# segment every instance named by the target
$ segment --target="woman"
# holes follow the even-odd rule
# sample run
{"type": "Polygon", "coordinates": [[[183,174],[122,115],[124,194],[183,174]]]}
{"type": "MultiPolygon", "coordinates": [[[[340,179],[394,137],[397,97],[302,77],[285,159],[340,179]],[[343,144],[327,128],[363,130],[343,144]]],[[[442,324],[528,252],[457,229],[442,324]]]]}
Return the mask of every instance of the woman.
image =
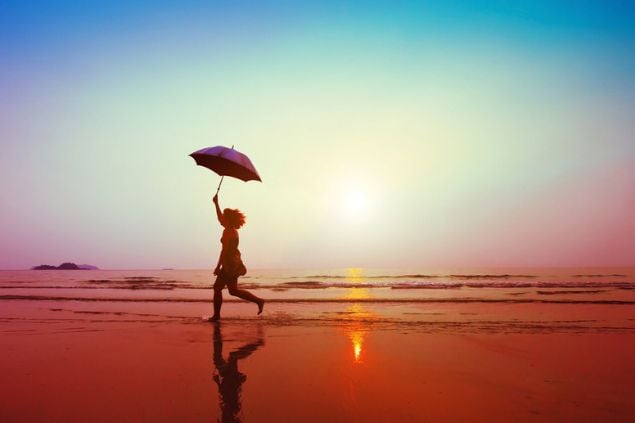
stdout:
{"type": "Polygon", "coordinates": [[[210,320],[215,321],[220,320],[220,312],[223,300],[222,293],[223,288],[227,286],[230,295],[236,296],[245,300],[253,302],[258,305],[258,314],[262,313],[265,301],[249,292],[245,290],[238,289],[237,285],[238,281],[238,277],[246,274],[246,268],[242,262],[240,253],[238,249],[239,240],[238,229],[244,225],[245,221],[245,217],[239,210],[226,208],[222,213],[218,201],[218,193],[213,197],[213,201],[219,222],[224,228],[223,234],[221,239],[222,247],[218,262],[214,272],[217,277],[214,286],[214,296],[213,301],[214,313],[210,320]]]}

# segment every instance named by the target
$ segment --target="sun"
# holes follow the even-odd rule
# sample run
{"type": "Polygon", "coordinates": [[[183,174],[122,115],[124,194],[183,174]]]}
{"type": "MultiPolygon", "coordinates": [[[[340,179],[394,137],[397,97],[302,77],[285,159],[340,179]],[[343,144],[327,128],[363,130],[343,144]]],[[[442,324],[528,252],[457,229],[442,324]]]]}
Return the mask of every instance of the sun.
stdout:
{"type": "Polygon", "coordinates": [[[370,216],[373,207],[372,202],[372,197],[369,190],[366,186],[354,184],[345,187],[341,187],[339,206],[341,216],[347,220],[361,221],[370,216]]]}
{"type": "Polygon", "coordinates": [[[381,192],[378,188],[378,184],[371,175],[352,174],[346,175],[340,174],[338,179],[329,184],[328,196],[328,200],[323,203],[328,205],[328,208],[332,216],[348,227],[360,227],[360,225],[369,223],[377,218],[379,210],[381,204],[378,200],[381,192]]]}
{"type": "Polygon", "coordinates": [[[365,212],[368,208],[368,199],[366,193],[359,189],[354,189],[347,193],[345,197],[344,204],[345,209],[352,214],[359,214],[365,212]]]}

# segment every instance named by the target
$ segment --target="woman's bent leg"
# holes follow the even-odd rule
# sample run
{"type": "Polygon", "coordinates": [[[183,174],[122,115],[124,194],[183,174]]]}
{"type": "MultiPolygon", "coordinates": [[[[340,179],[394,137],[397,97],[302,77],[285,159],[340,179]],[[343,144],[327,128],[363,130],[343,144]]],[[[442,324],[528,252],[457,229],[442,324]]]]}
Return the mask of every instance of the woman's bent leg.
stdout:
{"type": "Polygon", "coordinates": [[[265,301],[246,290],[238,289],[236,285],[228,285],[230,295],[235,296],[248,301],[253,302],[257,304],[259,309],[258,314],[262,313],[265,301]]]}
{"type": "Polygon", "coordinates": [[[261,301],[261,299],[248,291],[235,288],[236,289],[230,289],[229,292],[230,295],[238,297],[245,300],[257,303],[261,301]]]}

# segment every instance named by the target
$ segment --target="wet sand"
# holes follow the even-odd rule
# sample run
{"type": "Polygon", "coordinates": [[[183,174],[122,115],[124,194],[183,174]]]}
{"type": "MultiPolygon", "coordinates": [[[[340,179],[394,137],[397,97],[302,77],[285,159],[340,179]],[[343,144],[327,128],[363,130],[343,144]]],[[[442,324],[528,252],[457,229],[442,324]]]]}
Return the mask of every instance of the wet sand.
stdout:
{"type": "MultiPolygon", "coordinates": [[[[0,369],[4,378],[0,388],[0,421],[241,421],[248,422],[541,421],[632,421],[635,411],[635,340],[632,306],[596,306],[585,311],[577,305],[514,305],[512,309],[491,310],[489,304],[423,305],[411,312],[420,314],[419,322],[384,320],[376,316],[388,316],[400,305],[374,304],[371,310],[362,305],[333,305],[325,314],[347,318],[294,319],[288,304],[269,304],[264,318],[256,318],[252,306],[236,303],[226,304],[226,319],[218,325],[201,321],[209,307],[201,304],[139,303],[55,301],[2,301],[0,369]],[[595,318],[611,310],[612,318],[599,325],[595,318]],[[501,324],[491,316],[514,314],[501,324]],[[561,316],[572,316],[567,324],[559,320],[561,316]]],[[[323,305],[309,304],[301,307],[314,309],[323,305]]]]}

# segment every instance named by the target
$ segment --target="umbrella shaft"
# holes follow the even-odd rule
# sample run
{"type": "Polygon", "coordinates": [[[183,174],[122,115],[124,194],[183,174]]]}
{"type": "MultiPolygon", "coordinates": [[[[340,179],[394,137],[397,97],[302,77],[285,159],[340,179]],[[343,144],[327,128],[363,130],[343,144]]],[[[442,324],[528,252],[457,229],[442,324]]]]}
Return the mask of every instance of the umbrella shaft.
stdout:
{"type": "Polygon", "coordinates": [[[221,178],[221,179],[217,188],[216,194],[218,194],[219,191],[221,187],[222,183],[224,179],[224,174],[221,178]]]}

